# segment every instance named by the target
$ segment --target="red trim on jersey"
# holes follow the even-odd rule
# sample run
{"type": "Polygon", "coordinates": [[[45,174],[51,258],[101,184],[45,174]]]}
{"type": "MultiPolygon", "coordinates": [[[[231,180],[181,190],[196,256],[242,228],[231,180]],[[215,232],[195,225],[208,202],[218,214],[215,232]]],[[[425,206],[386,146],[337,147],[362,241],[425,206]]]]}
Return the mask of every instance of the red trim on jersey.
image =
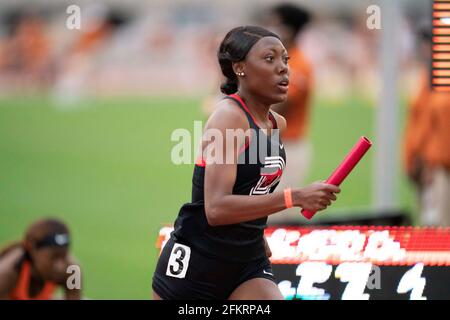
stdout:
{"type": "Polygon", "coordinates": [[[255,123],[256,124],[260,127],[261,127],[252,114],[249,110],[245,103],[239,95],[235,94],[234,94],[229,95],[229,96],[239,101],[246,112],[248,113],[255,123]]]}
{"type": "Polygon", "coordinates": [[[269,111],[269,118],[272,123],[272,127],[273,129],[277,129],[278,128],[277,123],[275,117],[272,113],[272,112],[269,111]]]}
{"type": "MultiPolygon", "coordinates": [[[[249,146],[251,142],[252,136],[251,134],[249,137],[247,137],[246,136],[245,143],[240,149],[238,154],[240,155],[241,153],[245,152],[245,151],[249,146]]],[[[249,132],[252,133],[252,131],[249,132]]]]}
{"type": "MultiPolygon", "coordinates": [[[[239,95],[235,94],[230,94],[229,96],[239,101],[244,109],[250,116],[258,127],[262,128],[262,127],[256,120],[250,111],[245,103],[239,95]]],[[[277,124],[275,119],[272,113],[269,110],[269,115],[268,117],[269,119],[272,123],[272,129],[276,129],[277,128],[277,124]]]]}

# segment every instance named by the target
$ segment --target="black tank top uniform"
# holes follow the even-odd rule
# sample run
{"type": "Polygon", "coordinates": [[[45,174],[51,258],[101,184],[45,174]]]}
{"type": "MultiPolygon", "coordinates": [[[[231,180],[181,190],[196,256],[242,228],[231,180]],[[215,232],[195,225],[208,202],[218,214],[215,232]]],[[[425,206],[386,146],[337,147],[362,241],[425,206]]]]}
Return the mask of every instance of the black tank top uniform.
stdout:
{"type": "MultiPolygon", "coordinates": [[[[153,289],[164,299],[226,299],[233,289],[246,280],[256,277],[267,278],[275,282],[269,260],[266,255],[263,236],[267,221],[267,217],[235,224],[216,226],[209,226],[206,216],[204,202],[204,180],[206,167],[204,161],[197,161],[194,170],[192,182],[192,200],[181,207],[170,238],[160,256],[153,279],[153,289]]],[[[242,99],[236,93],[225,97],[235,102],[246,114],[252,134],[239,154],[236,178],[231,194],[257,196],[272,193],[278,184],[286,164],[286,156],[278,130],[272,130],[272,134],[268,135],[258,125],[242,99]]],[[[278,129],[274,115],[269,111],[269,116],[273,129],[278,129]]]]}
{"type": "MultiPolygon", "coordinates": [[[[260,258],[265,254],[263,236],[267,221],[267,217],[231,225],[209,227],[206,217],[204,203],[204,187],[205,165],[198,162],[194,168],[192,192],[192,201],[182,206],[175,224],[175,229],[172,235],[175,241],[189,244],[194,248],[214,257],[235,261],[247,261],[260,258]]],[[[271,137],[262,132],[243,101],[238,95],[234,94],[225,97],[234,101],[245,112],[251,128],[258,134],[252,136],[250,143],[240,155],[238,160],[236,180],[234,185],[232,194],[241,195],[261,195],[272,193],[278,184],[285,166],[286,160],[285,152],[278,134],[272,136],[278,138],[274,142],[271,137]],[[262,159],[258,155],[256,163],[249,163],[251,150],[256,150],[264,156],[264,152],[260,152],[261,144],[267,144],[267,155],[262,159]]],[[[271,111],[269,115],[273,128],[277,129],[276,121],[271,111]]]]}

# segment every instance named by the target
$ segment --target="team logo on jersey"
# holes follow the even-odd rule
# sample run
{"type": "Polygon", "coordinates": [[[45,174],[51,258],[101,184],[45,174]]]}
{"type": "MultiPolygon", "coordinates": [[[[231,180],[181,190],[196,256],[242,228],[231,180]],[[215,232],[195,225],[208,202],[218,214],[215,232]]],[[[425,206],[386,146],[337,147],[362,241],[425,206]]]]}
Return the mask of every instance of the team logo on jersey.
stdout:
{"type": "Polygon", "coordinates": [[[261,168],[261,176],[256,186],[251,189],[250,195],[261,195],[268,194],[273,186],[279,182],[281,178],[282,173],[285,167],[285,163],[284,159],[280,156],[266,156],[265,159],[265,164],[263,168],[261,168]]]}

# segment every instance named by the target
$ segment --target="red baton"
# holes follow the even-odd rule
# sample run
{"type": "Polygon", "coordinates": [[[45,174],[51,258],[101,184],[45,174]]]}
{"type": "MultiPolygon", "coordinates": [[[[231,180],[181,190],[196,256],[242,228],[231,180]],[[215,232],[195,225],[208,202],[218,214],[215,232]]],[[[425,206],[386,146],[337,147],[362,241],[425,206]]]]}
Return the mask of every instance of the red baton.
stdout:
{"type": "MultiPolygon", "coordinates": [[[[326,183],[338,186],[342,183],[349,174],[372,145],[372,142],[368,138],[363,136],[359,140],[347,155],[346,157],[326,181],[326,183]]],[[[301,210],[302,215],[308,219],[312,218],[316,212],[307,210],[301,210]]]]}

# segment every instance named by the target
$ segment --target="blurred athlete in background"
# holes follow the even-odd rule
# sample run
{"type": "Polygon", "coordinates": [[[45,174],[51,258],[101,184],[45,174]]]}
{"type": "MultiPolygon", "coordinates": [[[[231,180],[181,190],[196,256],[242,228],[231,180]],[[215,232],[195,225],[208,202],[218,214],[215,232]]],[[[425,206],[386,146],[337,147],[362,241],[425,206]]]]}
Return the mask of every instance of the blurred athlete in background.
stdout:
{"type": "MultiPolygon", "coordinates": [[[[308,140],[308,130],[310,118],[311,98],[313,86],[313,73],[312,66],[298,46],[298,40],[304,29],[311,19],[310,13],[299,6],[288,4],[280,4],[269,9],[263,19],[264,24],[271,30],[279,35],[289,55],[290,78],[287,98],[284,102],[274,105],[272,109],[285,118],[287,123],[287,128],[281,135],[286,153],[289,159],[279,186],[280,189],[291,187],[299,187],[304,185],[311,161],[311,146],[308,140]]],[[[284,214],[269,216],[269,223],[279,224],[285,222],[296,222],[304,219],[296,208],[286,209],[284,214]]]]}
{"type": "Polygon", "coordinates": [[[23,240],[8,246],[0,251],[0,299],[25,300],[45,300],[52,299],[57,288],[62,287],[65,293],[65,299],[71,300],[80,299],[81,295],[81,290],[75,289],[69,289],[66,284],[67,278],[71,275],[67,273],[68,266],[76,264],[69,253],[70,235],[69,231],[66,225],[60,221],[55,219],[44,219],[33,223],[28,229],[23,240]]]}
{"type": "Polygon", "coordinates": [[[408,114],[404,142],[404,165],[408,176],[415,186],[417,190],[419,209],[419,223],[423,225],[449,227],[450,223],[450,93],[434,91],[431,87],[429,70],[430,64],[432,39],[431,26],[423,26],[419,31],[420,54],[422,62],[421,82],[418,93],[411,103],[408,114]]]}

